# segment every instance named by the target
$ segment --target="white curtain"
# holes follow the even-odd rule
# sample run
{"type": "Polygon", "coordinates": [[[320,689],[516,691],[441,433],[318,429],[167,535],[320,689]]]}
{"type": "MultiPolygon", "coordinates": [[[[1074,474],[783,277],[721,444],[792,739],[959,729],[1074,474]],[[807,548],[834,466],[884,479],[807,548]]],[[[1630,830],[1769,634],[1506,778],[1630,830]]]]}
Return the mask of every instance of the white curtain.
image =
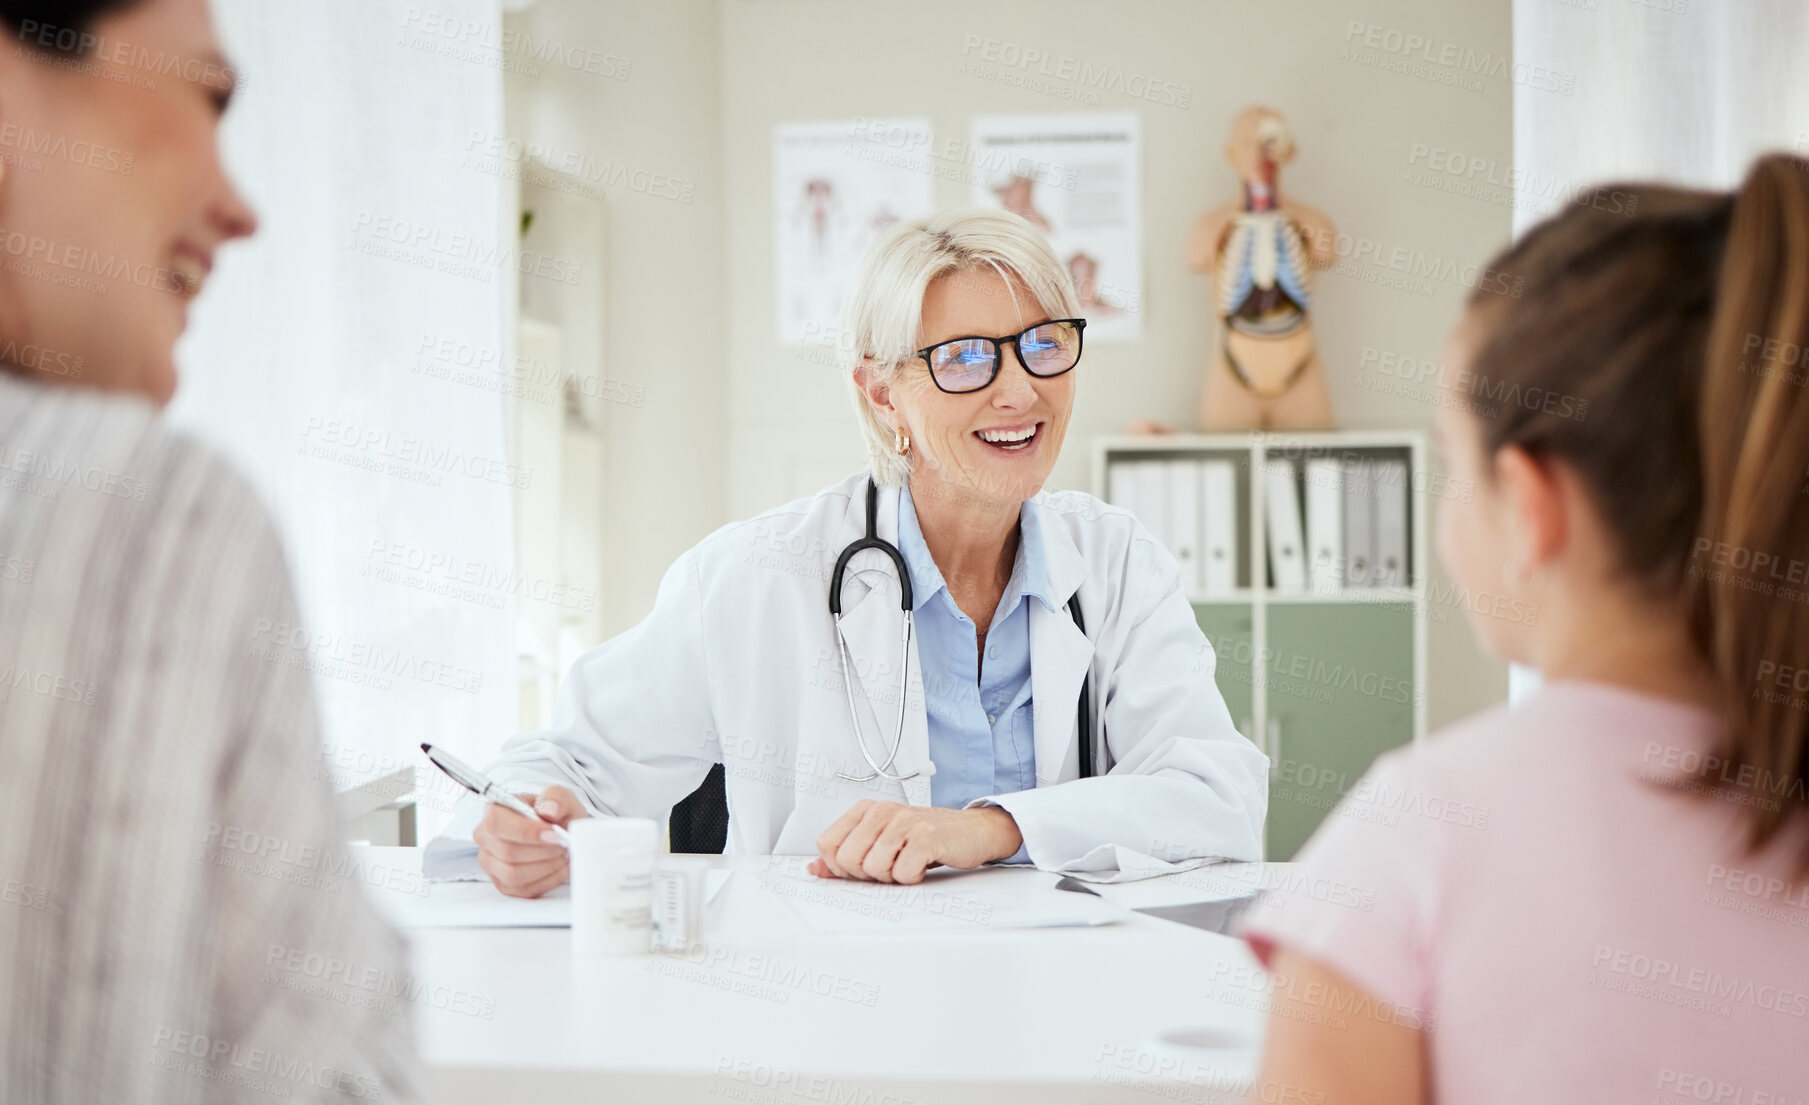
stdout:
{"type": "Polygon", "coordinates": [[[1515,0],[1514,46],[1517,71],[1530,75],[1514,92],[1515,168],[1520,172],[1515,232],[1556,210],[1566,197],[1553,189],[1576,188],[1616,178],[1659,178],[1697,186],[1732,187],[1754,155],[1774,147],[1809,152],[1809,68],[1802,62],[1809,48],[1809,5],[1800,0],[1595,0],[1587,7],[1555,0],[1515,0]],[[1539,87],[1572,85],[1569,95],[1539,87]]]}
{"type": "MultiPolygon", "coordinates": [[[[183,378],[171,418],[228,452],[253,478],[282,527],[302,605],[301,626],[267,630],[312,656],[324,725],[323,768],[340,788],[421,763],[417,744],[435,740],[481,761],[513,730],[517,707],[510,485],[533,476],[509,466],[499,377],[508,361],[507,306],[515,296],[515,232],[505,215],[505,182],[460,165],[473,136],[502,134],[502,23],[496,0],[218,0],[220,35],[244,79],[223,131],[225,163],[262,218],[256,238],[226,249],[179,352],[183,378]]],[[[437,828],[439,803],[422,807],[422,829],[437,828]]]]}
{"type": "MultiPolygon", "coordinates": [[[[1661,179],[1692,186],[1730,188],[1737,185],[1750,161],[1761,152],[1778,148],[1809,155],[1809,7],[1803,0],[1594,0],[1589,4],[1547,0],[1514,0],[1515,71],[1528,77],[1514,89],[1515,235],[1555,212],[1583,187],[1612,180],[1661,179]]],[[[1516,667],[1510,675],[1510,698],[1517,701],[1539,684],[1535,672],[1516,667]]]]}

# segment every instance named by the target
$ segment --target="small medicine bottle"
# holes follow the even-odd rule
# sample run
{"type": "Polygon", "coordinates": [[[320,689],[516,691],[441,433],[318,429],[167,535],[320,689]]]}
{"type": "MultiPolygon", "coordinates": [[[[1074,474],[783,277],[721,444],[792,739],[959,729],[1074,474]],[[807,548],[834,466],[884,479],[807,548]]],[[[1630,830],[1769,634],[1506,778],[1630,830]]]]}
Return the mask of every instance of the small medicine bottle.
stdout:
{"type": "Polygon", "coordinates": [[[578,955],[626,955],[650,953],[652,940],[652,875],[659,848],[659,828],[652,819],[595,817],[575,819],[566,826],[571,835],[570,869],[573,952],[578,955]]]}

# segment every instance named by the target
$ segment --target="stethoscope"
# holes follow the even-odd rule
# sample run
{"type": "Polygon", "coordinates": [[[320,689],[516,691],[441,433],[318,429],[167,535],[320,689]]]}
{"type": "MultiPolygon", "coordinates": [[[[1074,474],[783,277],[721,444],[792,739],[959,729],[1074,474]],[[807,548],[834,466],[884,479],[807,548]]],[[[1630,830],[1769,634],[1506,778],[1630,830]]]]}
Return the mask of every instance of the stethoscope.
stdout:
{"type": "MultiPolygon", "coordinates": [[[[837,771],[837,778],[854,782],[867,782],[880,777],[897,783],[920,776],[921,772],[895,773],[892,769],[902,742],[902,731],[909,680],[910,644],[914,627],[912,580],[903,557],[895,545],[877,536],[877,486],[870,478],[866,495],[866,536],[849,544],[839,555],[830,580],[829,608],[834,620],[845,691],[856,742],[872,771],[863,776],[837,771]],[[841,594],[846,566],[855,555],[868,549],[879,551],[892,561],[900,580],[903,617],[902,643],[903,659],[899,688],[899,707],[894,737],[882,762],[874,758],[863,735],[852,691],[853,665],[841,628],[841,594]]],[[[1089,676],[1082,681],[1079,698],[1078,727],[1080,746],[1080,777],[1087,778],[1095,775],[1093,742],[1089,728],[1090,707],[1089,676]]],[[[1066,606],[1078,629],[1086,633],[1077,593],[1066,606]]]]}

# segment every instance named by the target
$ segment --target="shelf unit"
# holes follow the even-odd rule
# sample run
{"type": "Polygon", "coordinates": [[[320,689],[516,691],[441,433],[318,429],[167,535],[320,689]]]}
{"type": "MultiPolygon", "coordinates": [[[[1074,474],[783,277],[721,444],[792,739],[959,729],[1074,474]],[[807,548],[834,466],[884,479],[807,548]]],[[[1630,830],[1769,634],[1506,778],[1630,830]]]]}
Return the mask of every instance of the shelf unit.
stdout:
{"type": "Polygon", "coordinates": [[[1424,435],[1413,431],[1325,431],[1290,433],[1265,432],[1102,437],[1093,441],[1093,492],[1106,499],[1113,465],[1121,462],[1229,458],[1236,469],[1238,545],[1245,550],[1234,590],[1189,595],[1198,621],[1217,654],[1217,680],[1236,724],[1272,760],[1266,859],[1289,860],[1345,791],[1354,786],[1377,754],[1424,737],[1426,729],[1428,514],[1426,508],[1427,449],[1424,435]],[[1284,458],[1298,462],[1320,457],[1400,460],[1406,463],[1407,587],[1351,588],[1330,592],[1276,590],[1269,572],[1263,461],[1284,458]]]}

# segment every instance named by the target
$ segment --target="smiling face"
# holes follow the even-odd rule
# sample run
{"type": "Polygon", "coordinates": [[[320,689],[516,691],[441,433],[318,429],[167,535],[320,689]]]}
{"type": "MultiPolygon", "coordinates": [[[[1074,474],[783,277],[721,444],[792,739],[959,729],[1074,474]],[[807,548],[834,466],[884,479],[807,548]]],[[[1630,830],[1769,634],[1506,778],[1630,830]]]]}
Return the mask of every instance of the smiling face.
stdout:
{"type": "MultiPolygon", "coordinates": [[[[877,389],[881,416],[911,438],[913,495],[956,495],[1002,506],[1018,504],[1034,496],[1042,488],[1060,452],[1072,411],[1077,368],[1054,378],[1038,378],[1026,371],[1014,347],[1007,345],[997,379],[978,391],[950,394],[938,389],[922,359],[907,361],[885,388],[877,389]]],[[[921,319],[920,348],[961,337],[1014,335],[1051,317],[1020,282],[1009,286],[996,270],[988,267],[946,273],[931,282],[925,294],[921,319]]]]}
{"type": "Polygon", "coordinates": [[[0,134],[69,154],[6,159],[0,210],[0,356],[29,373],[140,394],[162,405],[176,388],[173,348],[186,325],[190,300],[199,292],[221,243],[254,232],[255,216],[227,180],[216,149],[216,131],[232,86],[232,73],[220,53],[206,0],[146,0],[98,20],[88,31],[104,44],[97,55],[45,62],[26,50],[0,49],[0,134]],[[132,62],[146,57],[164,59],[154,68],[132,62]]]}

